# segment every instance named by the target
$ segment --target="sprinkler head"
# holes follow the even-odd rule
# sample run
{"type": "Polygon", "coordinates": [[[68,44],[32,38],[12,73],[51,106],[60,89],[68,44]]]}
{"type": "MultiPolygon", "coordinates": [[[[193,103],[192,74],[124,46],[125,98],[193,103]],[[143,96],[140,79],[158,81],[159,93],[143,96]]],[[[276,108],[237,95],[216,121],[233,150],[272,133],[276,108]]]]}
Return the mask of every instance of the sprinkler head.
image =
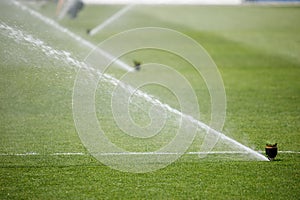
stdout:
{"type": "Polygon", "coordinates": [[[133,61],[134,65],[136,71],[139,71],[141,69],[140,65],[141,67],[141,62],[137,61],[133,60],[135,61],[133,61]]]}
{"type": "Polygon", "coordinates": [[[89,28],[88,30],[87,28],[86,32],[89,36],[91,30],[89,28]]]}
{"type": "Polygon", "coordinates": [[[277,143],[273,144],[266,144],[265,150],[266,152],[266,154],[269,160],[272,161],[274,160],[278,152],[277,145],[277,143]]]}

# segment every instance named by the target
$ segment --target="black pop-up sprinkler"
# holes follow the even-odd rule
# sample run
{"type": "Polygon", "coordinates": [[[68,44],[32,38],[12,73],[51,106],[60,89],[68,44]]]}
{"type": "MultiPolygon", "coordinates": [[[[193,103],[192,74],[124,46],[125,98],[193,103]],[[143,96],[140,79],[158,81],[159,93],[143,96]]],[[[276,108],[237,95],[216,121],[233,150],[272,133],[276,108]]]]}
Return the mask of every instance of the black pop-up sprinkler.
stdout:
{"type": "Polygon", "coordinates": [[[267,155],[269,160],[272,161],[274,160],[278,152],[277,145],[277,143],[273,144],[266,144],[265,151],[266,151],[266,155],[267,155]]]}

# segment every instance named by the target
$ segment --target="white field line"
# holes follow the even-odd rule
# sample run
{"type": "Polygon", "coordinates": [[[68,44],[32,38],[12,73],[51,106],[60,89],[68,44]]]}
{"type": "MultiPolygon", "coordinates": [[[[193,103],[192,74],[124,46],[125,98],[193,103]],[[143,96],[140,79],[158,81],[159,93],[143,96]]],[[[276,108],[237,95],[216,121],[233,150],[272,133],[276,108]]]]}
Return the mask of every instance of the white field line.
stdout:
{"type": "MultiPolygon", "coordinates": [[[[0,156],[87,156],[91,154],[80,152],[59,152],[47,154],[32,152],[29,152],[25,153],[0,153],[0,156]]],[[[106,156],[120,156],[125,155],[123,156],[132,155],[177,155],[182,153],[170,152],[119,152],[121,153],[115,152],[108,153],[110,152],[106,153],[101,153],[97,155],[106,156]]],[[[210,152],[187,152],[183,154],[186,155],[207,155],[205,154],[213,155],[234,154],[249,154],[249,152],[241,151],[212,151],[210,152]]],[[[296,151],[278,151],[279,154],[300,154],[300,152],[296,151]]],[[[258,152],[262,153],[265,151],[259,151],[258,152]]]]}
{"type": "Polygon", "coordinates": [[[31,15],[39,19],[45,23],[62,32],[63,33],[67,34],[69,36],[73,39],[91,49],[91,50],[95,50],[97,51],[105,57],[115,62],[120,68],[125,70],[128,71],[134,71],[134,68],[128,65],[107,52],[88,41],[77,35],[66,28],[60,25],[55,21],[51,19],[46,17],[34,10],[33,10],[22,4],[21,3],[14,0],[13,2],[14,4],[15,5],[23,10],[28,12],[31,15]]]}
{"type": "Polygon", "coordinates": [[[114,21],[120,17],[132,8],[133,8],[134,5],[128,5],[124,7],[117,12],[102,23],[90,31],[89,34],[92,36],[99,32],[100,31],[106,26],[110,24],[114,21]]]}

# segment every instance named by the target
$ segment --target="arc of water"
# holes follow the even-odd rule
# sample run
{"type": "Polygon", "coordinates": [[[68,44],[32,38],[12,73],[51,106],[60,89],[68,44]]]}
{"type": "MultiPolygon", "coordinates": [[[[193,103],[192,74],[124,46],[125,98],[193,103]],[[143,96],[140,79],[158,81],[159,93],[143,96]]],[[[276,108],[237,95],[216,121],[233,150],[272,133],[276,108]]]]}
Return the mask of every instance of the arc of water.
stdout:
{"type": "MultiPolygon", "coordinates": [[[[250,148],[229,137],[218,131],[213,129],[204,123],[198,120],[187,114],[181,112],[171,107],[167,104],[165,104],[161,102],[157,99],[141,91],[137,91],[137,94],[141,97],[155,105],[159,104],[162,107],[173,113],[181,116],[184,118],[188,119],[198,127],[207,131],[211,134],[217,135],[218,136],[222,139],[234,145],[235,145],[244,150],[250,154],[263,161],[269,161],[266,157],[250,148]]],[[[51,20],[19,3],[19,2],[14,1],[15,5],[17,5],[31,14],[41,19],[46,22],[46,23],[51,25],[64,32],[67,31],[70,36],[77,40],[81,41],[85,44],[95,46],[87,41],[83,40],[78,36],[64,28],[52,20],[51,20]]],[[[102,77],[105,77],[106,81],[108,81],[112,84],[119,84],[123,85],[123,87],[128,89],[132,89],[131,86],[127,85],[119,80],[107,74],[102,74],[102,77]]],[[[80,62],[73,58],[71,59],[77,61],[74,63],[69,63],[76,66],[77,67],[86,69],[94,73],[94,69],[89,69],[89,67],[84,63],[80,62]]],[[[105,56],[109,56],[107,54],[103,54],[105,56]]],[[[66,59],[62,61],[68,61],[68,59],[66,59]]]]}
{"type": "Polygon", "coordinates": [[[90,30],[89,34],[92,36],[99,32],[100,31],[105,27],[110,24],[117,19],[123,15],[128,11],[134,7],[134,5],[128,5],[124,7],[117,12],[102,23],[96,27],[91,30],[90,30]]]}
{"type": "Polygon", "coordinates": [[[134,71],[134,68],[125,63],[120,60],[116,58],[112,55],[102,49],[99,48],[95,45],[79,36],[67,29],[68,28],[63,27],[60,25],[55,21],[42,15],[36,11],[31,9],[17,1],[13,1],[14,5],[15,5],[23,10],[27,11],[28,13],[37,18],[41,20],[45,23],[62,32],[63,33],[67,34],[69,36],[73,39],[89,48],[93,50],[95,49],[96,50],[102,55],[107,58],[114,61],[121,69],[128,71],[134,71]]]}

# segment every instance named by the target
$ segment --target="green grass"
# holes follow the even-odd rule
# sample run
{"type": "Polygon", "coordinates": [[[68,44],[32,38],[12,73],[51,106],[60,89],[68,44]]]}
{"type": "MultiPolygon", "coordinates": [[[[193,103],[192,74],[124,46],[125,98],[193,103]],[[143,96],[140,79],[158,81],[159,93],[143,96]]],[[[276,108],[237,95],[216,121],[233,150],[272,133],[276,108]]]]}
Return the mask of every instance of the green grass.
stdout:
{"type": "MultiPolygon", "coordinates": [[[[300,154],[279,153],[275,162],[241,161],[233,157],[216,159],[211,157],[199,160],[196,156],[186,155],[167,167],[150,173],[140,174],[120,172],[105,166],[89,155],[80,140],[76,131],[72,114],[72,91],[77,72],[64,63],[46,57],[36,48],[21,44],[7,38],[0,28],[1,51],[0,78],[0,132],[1,136],[0,157],[0,199],[7,199],[298,199],[300,194],[298,188],[300,180],[300,154]],[[83,152],[85,155],[52,155],[60,152],[83,152]],[[35,152],[40,155],[17,156],[13,154],[35,152]]],[[[113,25],[109,26],[100,34],[92,38],[85,35],[86,28],[96,26],[119,8],[111,6],[97,7],[87,6],[75,21],[63,20],[62,24],[88,40],[97,43],[111,35],[130,28],[148,26],[159,26],[176,29],[190,36],[204,46],[217,64],[222,76],[227,96],[227,115],[223,133],[254,149],[263,151],[266,142],[278,142],[279,150],[299,152],[300,110],[300,73],[299,46],[300,28],[298,19],[300,14],[300,7],[256,6],[230,7],[200,6],[187,7],[167,6],[140,7],[127,14],[113,25]]],[[[66,36],[15,8],[5,5],[0,20],[46,41],[51,46],[71,52],[82,60],[88,51],[66,36]],[[45,28],[45,32],[40,31],[41,26],[45,28]]],[[[191,80],[197,92],[201,93],[207,100],[209,96],[203,88],[203,84],[185,62],[172,55],[146,51],[129,53],[121,59],[128,60],[137,56],[145,61],[155,61],[171,65],[191,80]]],[[[145,88],[174,107],[179,106],[170,94],[157,88],[145,88]]],[[[110,120],[111,116],[107,113],[103,118],[103,125],[114,135],[122,135],[110,120]]],[[[51,16],[53,11],[53,5],[38,10],[46,15],[51,16]]],[[[210,109],[204,107],[202,119],[208,122],[210,109]]],[[[111,73],[119,77],[123,72],[112,68],[111,73]]],[[[204,105],[210,104],[205,101],[204,105]]]]}
{"type": "MultiPolygon", "coordinates": [[[[85,199],[89,198],[96,199],[126,198],[153,199],[157,198],[170,199],[195,198],[198,199],[254,199],[263,199],[267,197],[277,199],[297,199],[298,195],[297,189],[299,180],[297,176],[295,168],[299,167],[297,156],[293,155],[280,156],[281,160],[272,163],[256,162],[177,162],[164,169],[152,173],[140,174],[131,174],[112,170],[94,161],[89,161],[88,158],[71,158],[65,157],[61,158],[45,157],[31,157],[32,165],[24,164],[2,167],[1,174],[6,179],[2,179],[2,198],[8,198],[41,199],[53,199],[60,198],[85,199]],[[36,166],[42,159],[45,162],[43,166],[36,166]]],[[[27,161],[15,160],[14,160],[15,163],[27,161]]]]}

